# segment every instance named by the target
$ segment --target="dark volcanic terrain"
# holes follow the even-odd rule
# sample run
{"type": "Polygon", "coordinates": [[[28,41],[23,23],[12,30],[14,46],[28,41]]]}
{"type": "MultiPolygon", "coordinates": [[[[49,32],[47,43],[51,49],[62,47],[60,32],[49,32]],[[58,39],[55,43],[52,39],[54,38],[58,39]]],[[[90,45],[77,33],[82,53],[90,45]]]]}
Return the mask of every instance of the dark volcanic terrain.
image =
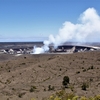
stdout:
{"type": "Polygon", "coordinates": [[[65,76],[69,76],[70,80],[68,87],[66,90],[68,93],[73,92],[77,95],[82,96],[93,96],[99,94],[100,94],[100,52],[98,51],[94,51],[92,52],[77,53],[71,54],[49,54],[29,55],[23,55],[16,57],[13,55],[4,54],[0,54],[0,100],[31,100],[31,98],[35,98],[38,100],[43,100],[43,98],[48,97],[52,94],[62,89],[63,87],[62,83],[64,75],[65,76]],[[83,83],[86,83],[87,85],[88,86],[86,91],[82,90],[82,87],[81,87],[83,83]],[[51,90],[50,88],[51,86],[51,90]]]}

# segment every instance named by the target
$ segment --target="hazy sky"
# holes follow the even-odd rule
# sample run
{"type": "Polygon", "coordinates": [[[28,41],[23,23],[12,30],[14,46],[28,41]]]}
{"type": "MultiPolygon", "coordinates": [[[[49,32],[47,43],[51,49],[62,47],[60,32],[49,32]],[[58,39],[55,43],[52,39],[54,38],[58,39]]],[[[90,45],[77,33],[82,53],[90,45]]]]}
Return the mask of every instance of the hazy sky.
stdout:
{"type": "Polygon", "coordinates": [[[75,24],[76,23],[78,22],[78,19],[81,13],[82,13],[87,9],[92,7],[95,8],[99,15],[100,15],[100,0],[0,0],[0,42],[13,41],[40,41],[46,39],[51,34],[55,35],[58,34],[59,29],[62,28],[63,23],[67,21],[69,21],[75,24]]]}

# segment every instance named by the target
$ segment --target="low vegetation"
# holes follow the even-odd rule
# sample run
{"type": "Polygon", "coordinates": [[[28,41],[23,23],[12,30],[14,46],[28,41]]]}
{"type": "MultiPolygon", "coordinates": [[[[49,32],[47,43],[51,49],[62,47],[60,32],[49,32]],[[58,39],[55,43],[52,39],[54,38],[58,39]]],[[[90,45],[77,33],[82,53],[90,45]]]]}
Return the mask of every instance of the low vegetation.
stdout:
{"type": "MultiPolygon", "coordinates": [[[[59,91],[52,95],[48,98],[42,100],[100,100],[100,95],[97,95],[93,97],[88,97],[82,96],[78,96],[73,93],[66,93],[66,91],[64,90],[60,90],[62,91],[59,91]]],[[[37,99],[31,98],[31,100],[35,100],[37,99]]]]}

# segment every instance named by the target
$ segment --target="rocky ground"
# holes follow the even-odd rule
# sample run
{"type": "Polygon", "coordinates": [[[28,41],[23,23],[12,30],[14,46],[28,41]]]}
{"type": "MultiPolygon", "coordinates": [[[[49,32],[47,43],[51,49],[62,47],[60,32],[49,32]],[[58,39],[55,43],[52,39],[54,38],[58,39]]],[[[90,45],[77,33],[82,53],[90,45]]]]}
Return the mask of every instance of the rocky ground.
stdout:
{"type": "Polygon", "coordinates": [[[23,55],[16,57],[13,55],[1,54],[0,57],[0,100],[31,100],[31,98],[35,98],[38,100],[42,100],[47,97],[48,97],[57,91],[61,90],[63,87],[62,83],[63,79],[64,76],[68,76],[70,80],[70,83],[68,84],[68,88],[66,88],[66,90],[68,93],[72,92],[80,96],[94,96],[98,94],[100,94],[100,53],[99,51],[95,51],[93,52],[76,53],[72,54],[49,54],[29,55],[23,55]],[[85,83],[87,87],[86,90],[82,90],[82,86],[84,82],[85,83]]]}

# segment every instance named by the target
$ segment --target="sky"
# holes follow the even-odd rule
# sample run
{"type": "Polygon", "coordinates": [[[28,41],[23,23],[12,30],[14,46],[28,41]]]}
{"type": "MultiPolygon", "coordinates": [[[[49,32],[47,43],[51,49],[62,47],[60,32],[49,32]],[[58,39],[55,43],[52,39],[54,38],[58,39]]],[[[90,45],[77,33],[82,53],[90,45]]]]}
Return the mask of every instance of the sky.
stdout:
{"type": "Polygon", "coordinates": [[[91,8],[95,8],[99,16],[100,14],[100,0],[0,0],[0,42],[19,42],[23,41],[28,42],[39,41],[43,41],[48,38],[51,34],[55,36],[59,33],[59,30],[63,27],[63,23],[64,23],[67,21],[69,21],[75,24],[79,22],[78,18],[86,9],[91,8]]]}

